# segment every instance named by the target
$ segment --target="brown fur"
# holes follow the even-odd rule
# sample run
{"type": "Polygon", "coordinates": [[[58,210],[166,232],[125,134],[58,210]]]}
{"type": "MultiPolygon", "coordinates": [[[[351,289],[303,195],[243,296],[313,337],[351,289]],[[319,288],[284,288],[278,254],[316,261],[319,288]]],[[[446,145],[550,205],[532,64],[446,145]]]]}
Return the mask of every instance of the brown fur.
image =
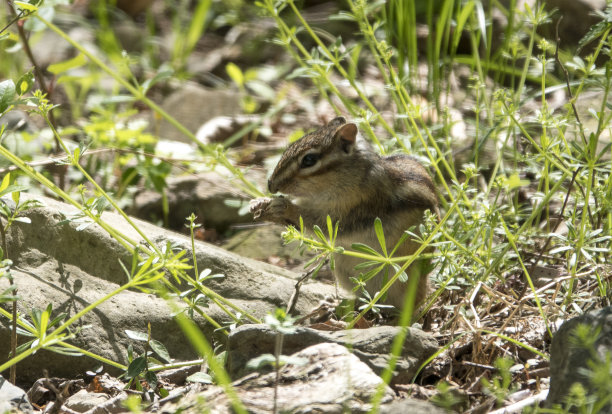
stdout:
{"type": "MultiPolygon", "coordinates": [[[[374,222],[377,217],[382,221],[388,252],[393,248],[405,230],[422,222],[424,211],[428,209],[437,212],[437,198],[434,185],[426,170],[414,159],[405,155],[381,157],[368,148],[358,147],[354,142],[356,131],[354,124],[347,124],[344,118],[339,117],[329,122],[326,126],[306,135],[289,146],[284,153],[269,180],[270,191],[282,193],[289,196],[255,200],[252,208],[256,219],[296,225],[301,215],[306,229],[311,229],[315,224],[324,229],[327,215],[335,222],[339,222],[337,245],[349,248],[355,242],[364,243],[376,249],[379,245],[374,230],[374,222]],[[305,168],[301,163],[305,154],[313,154],[321,159],[315,166],[305,168]]],[[[353,268],[363,260],[338,254],[334,273],[340,285],[349,290],[353,287],[350,278],[359,274],[353,268]]],[[[403,305],[405,289],[393,288],[388,291],[387,302],[399,308],[403,305]]],[[[395,257],[411,255],[418,247],[416,243],[407,241],[395,253],[395,257]]],[[[421,302],[427,294],[427,276],[422,274],[418,285],[417,302],[421,302]]],[[[372,296],[381,288],[382,275],[377,275],[367,283],[367,289],[372,296]]]]}

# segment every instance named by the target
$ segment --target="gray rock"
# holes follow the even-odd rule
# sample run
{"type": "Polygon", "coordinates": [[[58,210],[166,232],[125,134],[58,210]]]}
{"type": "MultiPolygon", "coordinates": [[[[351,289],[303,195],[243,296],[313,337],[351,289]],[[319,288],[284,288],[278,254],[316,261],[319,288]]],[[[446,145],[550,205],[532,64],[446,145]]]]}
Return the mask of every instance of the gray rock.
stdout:
{"type": "MultiPolygon", "coordinates": [[[[240,93],[232,91],[206,89],[194,83],[186,83],[181,87],[166,98],[160,106],[190,131],[195,133],[202,124],[215,117],[223,115],[228,116],[234,115],[241,112],[241,97],[240,93]]],[[[164,120],[158,122],[153,117],[150,122],[151,127],[159,123],[159,136],[165,139],[169,139],[178,141],[191,142],[173,126],[164,120]]]]}
{"type": "Polygon", "coordinates": [[[20,412],[29,413],[33,412],[33,408],[27,398],[25,391],[12,384],[7,380],[0,376],[0,413],[11,412],[15,411],[20,412]]]}
{"type": "MultiPolygon", "coordinates": [[[[51,302],[55,312],[65,312],[72,315],[118,288],[128,280],[119,262],[130,268],[131,257],[126,250],[100,227],[94,224],[80,231],[75,231],[80,222],[61,222],[66,217],[73,217],[78,211],[73,206],[40,196],[43,207],[27,211],[32,223],[13,223],[8,234],[9,257],[15,262],[12,272],[19,290],[18,308],[22,314],[28,315],[33,308],[43,309],[51,302]]],[[[100,305],[76,323],[74,329],[81,328],[70,342],[89,351],[126,365],[126,348],[132,341],[125,334],[125,329],[146,331],[147,322],[151,323],[153,337],[166,345],[172,357],[181,360],[194,359],[196,355],[173,320],[172,313],[165,301],[151,294],[138,291],[123,291],[100,305]]],[[[214,273],[225,274],[224,279],[215,279],[207,284],[209,288],[259,318],[278,306],[283,307],[292,295],[297,275],[267,264],[240,257],[212,245],[196,241],[196,254],[199,271],[209,268],[214,273]]],[[[42,376],[42,369],[46,368],[51,376],[72,376],[94,368],[99,362],[85,357],[74,357],[41,351],[19,363],[19,375],[21,381],[32,381],[42,376]]],[[[156,244],[162,246],[168,242],[188,251],[186,257],[191,257],[191,241],[186,237],[134,219],[141,230],[156,244]]],[[[302,288],[296,312],[304,314],[317,306],[319,301],[335,291],[333,287],[319,283],[309,283],[302,288]]],[[[106,223],[136,241],[142,240],[134,229],[118,214],[105,212],[102,216],[106,223]]],[[[4,362],[9,351],[9,321],[0,317],[0,364],[4,362]]],[[[209,316],[222,324],[231,323],[231,318],[216,306],[203,309],[209,316]]],[[[209,340],[213,340],[213,326],[200,319],[195,319],[209,340]]],[[[9,284],[5,279],[0,279],[0,292],[9,284]]],[[[22,202],[32,197],[22,193],[22,202]]],[[[134,349],[139,350],[137,342],[134,349]]],[[[4,199],[10,206],[11,201],[4,199]]]]}
{"type": "Polygon", "coordinates": [[[386,405],[381,406],[379,413],[382,414],[406,414],[410,413],[419,414],[444,414],[449,412],[430,403],[423,401],[408,399],[404,399],[402,400],[398,400],[386,405]]]}
{"type": "MultiPolygon", "coordinates": [[[[607,307],[602,309],[593,311],[565,322],[554,336],[551,347],[550,372],[550,389],[546,402],[548,406],[555,404],[563,404],[566,397],[574,383],[579,383],[583,385],[588,395],[593,395],[598,391],[582,371],[593,369],[588,363],[603,364],[612,352],[612,307],[607,307]],[[578,325],[585,325],[590,328],[592,333],[590,339],[594,341],[591,349],[576,346],[575,333],[578,325]]],[[[608,404],[601,412],[612,413],[612,405],[608,404]]],[[[609,374],[612,378],[612,368],[609,374]]]]}
{"type": "MultiPolygon", "coordinates": [[[[382,326],[366,329],[357,329],[329,332],[300,327],[293,333],[284,336],[282,354],[291,354],[315,344],[326,343],[334,343],[346,346],[375,372],[379,375],[387,366],[393,340],[402,328],[390,326],[382,326]]],[[[244,325],[231,332],[228,343],[228,371],[234,378],[245,373],[245,365],[251,359],[266,353],[274,353],[276,337],[277,333],[266,325],[244,325]]],[[[406,383],[410,382],[421,364],[438,349],[438,344],[432,335],[415,328],[408,328],[408,334],[401,356],[397,362],[396,371],[392,383],[406,383]]]]}
{"type": "MultiPolygon", "coordinates": [[[[373,373],[371,369],[343,346],[330,343],[322,343],[307,348],[291,356],[303,360],[303,364],[288,364],[281,368],[277,402],[278,412],[289,413],[367,413],[371,408],[370,401],[382,383],[382,379],[373,373]]],[[[235,382],[234,389],[249,413],[255,414],[272,412],[273,407],[276,372],[264,375],[252,375],[235,382]]],[[[221,387],[213,386],[205,391],[186,397],[176,405],[164,408],[162,412],[204,413],[233,413],[227,396],[221,387]]],[[[383,404],[391,402],[394,394],[392,390],[386,386],[381,400],[383,404]]]]}
{"type": "Polygon", "coordinates": [[[65,401],[64,406],[77,412],[83,413],[95,407],[104,403],[110,399],[109,395],[102,393],[88,392],[87,390],[83,389],[71,396],[65,401]]]}
{"type": "Polygon", "coordinates": [[[284,246],[281,235],[285,230],[285,226],[267,223],[238,232],[232,236],[223,244],[223,248],[243,256],[264,261],[273,256],[285,259],[294,259],[297,261],[304,261],[313,256],[307,253],[302,257],[299,251],[299,245],[297,242],[284,246]]]}
{"type": "MultiPolygon", "coordinates": [[[[227,201],[231,200],[239,202],[245,200],[244,196],[238,193],[228,185],[227,179],[213,172],[194,175],[181,176],[168,179],[166,192],[169,210],[168,224],[169,228],[177,230],[184,229],[185,220],[192,212],[199,218],[198,222],[203,224],[206,229],[214,229],[220,232],[226,231],[230,225],[240,223],[252,223],[252,216],[248,214],[239,214],[240,208],[234,205],[228,205],[227,201]]],[[[136,217],[155,222],[162,219],[162,198],[160,193],[150,190],[145,190],[135,196],[134,203],[129,212],[136,217]]]]}

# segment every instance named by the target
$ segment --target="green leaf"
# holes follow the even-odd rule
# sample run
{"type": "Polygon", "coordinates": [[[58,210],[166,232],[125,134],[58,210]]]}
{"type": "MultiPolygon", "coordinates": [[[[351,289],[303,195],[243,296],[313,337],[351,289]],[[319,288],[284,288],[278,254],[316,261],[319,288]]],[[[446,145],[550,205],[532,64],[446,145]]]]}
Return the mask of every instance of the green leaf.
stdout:
{"type": "Polygon", "coordinates": [[[403,232],[400,238],[394,247],[390,255],[391,256],[393,256],[397,250],[410,236],[410,234],[406,231],[404,232],[403,232]]]}
{"type": "Polygon", "coordinates": [[[362,243],[353,243],[351,246],[352,249],[356,251],[376,256],[380,257],[384,257],[381,254],[374,249],[362,243]]]}
{"type": "Polygon", "coordinates": [[[318,225],[316,225],[313,227],[313,231],[318,238],[326,244],[327,244],[327,240],[324,235],[321,229],[318,225]]]}
{"type": "Polygon", "coordinates": [[[367,269],[373,266],[379,265],[381,263],[377,261],[366,261],[361,263],[360,263],[353,268],[356,270],[358,270],[367,269]]]}
{"type": "Polygon", "coordinates": [[[145,375],[145,379],[151,388],[154,389],[156,388],[158,383],[158,379],[156,373],[151,371],[147,371],[145,375]]]}
{"type": "MultiPolygon", "coordinates": [[[[399,277],[399,280],[404,283],[408,281],[408,276],[405,271],[402,271],[399,277]]],[[[398,273],[401,269],[401,267],[399,265],[394,263],[392,266],[396,273],[398,273]]]]}
{"type": "Polygon", "coordinates": [[[244,76],[242,70],[235,64],[230,62],[226,66],[226,70],[228,75],[239,87],[243,87],[244,85],[244,76]]]}
{"type": "Polygon", "coordinates": [[[508,191],[511,191],[517,188],[525,186],[530,184],[531,183],[527,180],[521,180],[518,174],[514,173],[508,178],[507,183],[508,187],[508,191]]]}
{"type": "Polygon", "coordinates": [[[0,197],[7,194],[17,192],[23,191],[28,189],[28,187],[24,185],[11,185],[4,189],[5,190],[0,191],[0,197]]]}
{"type": "Polygon", "coordinates": [[[258,370],[264,367],[269,365],[274,366],[276,362],[276,358],[271,354],[264,354],[252,359],[247,362],[246,367],[249,370],[258,370]]]}
{"type": "Polygon", "coordinates": [[[152,86],[161,81],[165,80],[169,78],[174,74],[174,70],[163,70],[159,72],[152,78],[148,79],[143,82],[141,86],[144,92],[148,91],[152,86]]]}
{"type": "MultiPolygon", "coordinates": [[[[478,2],[474,5],[476,5],[476,14],[477,16],[479,29],[481,33],[481,37],[482,39],[486,39],[487,34],[486,29],[486,19],[483,7],[482,6],[481,2],[478,2]]],[[[486,41],[484,41],[482,45],[486,47],[486,41]]]]}
{"type": "Polygon", "coordinates": [[[18,79],[16,86],[16,91],[19,96],[21,96],[30,91],[34,83],[35,78],[32,72],[27,72],[18,79]]]}
{"type": "Polygon", "coordinates": [[[612,7],[608,6],[602,16],[603,20],[592,26],[584,37],[579,41],[579,45],[577,53],[586,45],[604,34],[612,24],[612,7]]]}
{"type": "Polygon", "coordinates": [[[375,276],[383,270],[385,265],[383,263],[382,265],[367,272],[360,276],[360,279],[364,281],[364,282],[369,280],[375,276]]]}
{"type": "Polygon", "coordinates": [[[62,321],[67,317],[67,315],[66,313],[62,313],[57,316],[48,324],[49,328],[54,326],[58,324],[62,321]]]}
{"type": "Polygon", "coordinates": [[[4,193],[2,192],[9,186],[10,180],[10,173],[4,176],[1,183],[0,184],[0,195],[1,197],[4,193]]]}
{"type": "Polygon", "coordinates": [[[145,342],[147,342],[148,341],[148,337],[147,333],[136,331],[126,329],[125,332],[128,337],[134,340],[145,342]]]}
{"type": "Polygon", "coordinates": [[[11,197],[16,206],[19,206],[20,196],[20,191],[14,191],[11,193],[11,197]]]}
{"type": "Polygon", "coordinates": [[[336,14],[331,15],[327,18],[331,21],[331,20],[335,20],[354,21],[352,22],[358,21],[355,15],[351,13],[345,11],[341,11],[336,14]]]}
{"type": "Polygon", "coordinates": [[[23,344],[18,346],[16,349],[16,353],[19,354],[25,351],[30,348],[34,341],[35,340],[30,340],[23,344]]]}
{"type": "Polygon", "coordinates": [[[13,100],[15,96],[16,90],[15,85],[12,80],[8,79],[0,83],[0,113],[3,113],[9,106],[13,100]]]}
{"type": "Polygon", "coordinates": [[[375,231],[384,256],[387,256],[386,244],[386,240],[385,239],[382,225],[382,221],[377,217],[375,220],[374,225],[375,231]]]}
{"type": "Polygon", "coordinates": [[[146,358],[143,356],[136,358],[132,361],[128,367],[125,378],[130,379],[134,378],[141,374],[145,370],[146,364],[146,358]]]}
{"type": "Polygon", "coordinates": [[[203,372],[196,372],[186,378],[186,381],[196,383],[208,384],[212,384],[213,380],[211,376],[203,372]]]}
{"type": "Polygon", "coordinates": [[[156,340],[152,339],[149,343],[149,346],[150,344],[152,350],[162,359],[166,362],[170,363],[171,362],[171,358],[165,346],[160,342],[156,340]]]}
{"type": "Polygon", "coordinates": [[[87,58],[82,54],[80,54],[75,57],[62,62],[57,63],[49,65],[47,69],[50,72],[56,75],[67,71],[71,69],[79,67],[83,65],[87,62],[87,58]]]}
{"type": "Polygon", "coordinates": [[[47,330],[50,317],[52,310],[52,304],[49,304],[45,310],[39,314],[39,319],[38,323],[39,331],[39,335],[41,334],[45,334],[47,330]]]}
{"type": "Polygon", "coordinates": [[[14,5],[23,10],[34,12],[38,10],[38,7],[25,1],[14,1],[14,5]]]}
{"type": "MultiPolygon", "coordinates": [[[[276,359],[274,355],[270,354],[264,354],[248,361],[246,368],[250,370],[257,370],[269,365],[274,367],[276,364],[276,359]]],[[[279,365],[282,366],[287,364],[300,365],[305,365],[308,361],[307,359],[303,358],[281,355],[279,358],[279,365]]]]}
{"type": "Polygon", "coordinates": [[[202,34],[206,27],[206,18],[211,5],[211,0],[199,0],[196,8],[192,15],[190,24],[187,35],[186,42],[187,47],[186,50],[187,53],[191,53],[191,52],[199,40],[202,34]]]}

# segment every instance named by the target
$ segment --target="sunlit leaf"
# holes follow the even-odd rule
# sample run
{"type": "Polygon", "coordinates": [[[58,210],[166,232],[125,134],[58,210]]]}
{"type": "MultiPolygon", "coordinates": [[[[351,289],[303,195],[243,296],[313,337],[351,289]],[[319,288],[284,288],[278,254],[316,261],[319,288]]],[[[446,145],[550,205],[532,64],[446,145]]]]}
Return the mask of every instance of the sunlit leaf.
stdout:
{"type": "Polygon", "coordinates": [[[18,79],[16,86],[16,93],[20,95],[20,96],[30,91],[34,83],[35,78],[32,72],[27,72],[18,79]]]}
{"type": "Polygon", "coordinates": [[[9,79],[4,81],[0,82],[0,113],[4,112],[9,106],[15,96],[16,90],[14,82],[9,79]]]}
{"type": "Polygon", "coordinates": [[[147,333],[136,331],[126,329],[125,332],[127,336],[131,339],[144,342],[148,341],[148,337],[147,333]]]}
{"type": "Polygon", "coordinates": [[[73,58],[57,63],[49,65],[47,69],[50,72],[56,75],[60,74],[69,70],[75,68],[79,67],[83,65],[87,62],[87,58],[83,54],[79,54],[73,58]]]}
{"type": "Polygon", "coordinates": [[[38,7],[36,5],[29,3],[25,1],[14,1],[13,4],[19,8],[23,10],[34,12],[34,11],[38,10],[38,7]]]}
{"type": "Polygon", "coordinates": [[[244,86],[244,76],[242,70],[235,64],[230,62],[226,66],[226,71],[229,77],[240,87],[244,86]]]}
{"type": "Polygon", "coordinates": [[[203,372],[196,372],[186,378],[186,381],[190,382],[206,384],[211,384],[213,383],[213,379],[210,375],[203,372]]]}
{"type": "Polygon", "coordinates": [[[378,217],[375,219],[374,226],[375,232],[384,255],[387,256],[386,243],[386,242],[382,225],[382,221],[378,217]]]}

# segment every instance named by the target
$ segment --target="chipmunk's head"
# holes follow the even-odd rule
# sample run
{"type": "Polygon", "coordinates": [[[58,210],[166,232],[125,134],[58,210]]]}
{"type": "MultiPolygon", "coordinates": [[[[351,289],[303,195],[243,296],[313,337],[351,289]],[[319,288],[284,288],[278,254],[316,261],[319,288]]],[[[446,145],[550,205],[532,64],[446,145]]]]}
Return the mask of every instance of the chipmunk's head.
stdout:
{"type": "Polygon", "coordinates": [[[332,180],[336,178],[338,169],[347,162],[349,158],[356,150],[357,126],[352,123],[347,123],[344,117],[336,117],[326,125],[315,131],[309,133],[290,145],[283,154],[268,182],[269,191],[273,193],[279,192],[296,196],[306,196],[315,194],[321,186],[328,179],[332,180]]]}

